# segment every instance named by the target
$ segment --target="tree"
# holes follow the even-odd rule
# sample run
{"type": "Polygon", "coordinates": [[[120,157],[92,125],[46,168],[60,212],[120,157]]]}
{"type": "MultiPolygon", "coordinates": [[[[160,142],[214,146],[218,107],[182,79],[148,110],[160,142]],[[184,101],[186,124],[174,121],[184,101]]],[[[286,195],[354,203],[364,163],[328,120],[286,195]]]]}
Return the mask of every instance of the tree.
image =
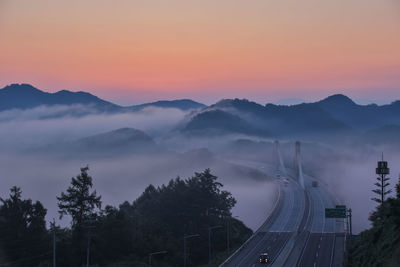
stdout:
{"type": "Polygon", "coordinates": [[[72,218],[72,233],[73,263],[74,266],[79,266],[85,258],[86,250],[86,244],[90,241],[85,241],[90,239],[90,230],[86,233],[84,229],[89,221],[97,215],[96,209],[101,209],[101,196],[97,196],[97,191],[90,191],[93,186],[92,177],[88,175],[89,166],[87,166],[81,169],[81,174],[71,179],[71,184],[67,189],[66,193],[62,192],[60,197],[57,197],[60,217],[61,218],[65,215],[70,215],[72,218]]]}
{"type": "Polygon", "coordinates": [[[32,266],[44,259],[50,248],[50,242],[48,233],[46,229],[46,223],[45,218],[47,211],[39,201],[32,203],[32,199],[22,199],[22,190],[18,187],[15,186],[10,189],[11,193],[8,199],[0,198],[1,205],[0,206],[0,251],[5,254],[7,261],[21,260],[32,257],[36,258],[28,262],[21,262],[19,266],[32,266]],[[43,257],[38,257],[38,255],[43,255],[43,257]]]}
{"type": "Polygon", "coordinates": [[[90,190],[93,186],[92,179],[88,174],[89,166],[81,168],[81,174],[76,177],[72,177],[71,182],[71,186],[68,188],[66,193],[62,192],[60,197],[57,197],[60,217],[60,219],[65,215],[70,215],[72,218],[72,224],[73,228],[77,227],[81,227],[84,221],[88,219],[95,214],[96,208],[99,209],[101,208],[101,196],[97,196],[96,190],[90,192],[90,190]]]}

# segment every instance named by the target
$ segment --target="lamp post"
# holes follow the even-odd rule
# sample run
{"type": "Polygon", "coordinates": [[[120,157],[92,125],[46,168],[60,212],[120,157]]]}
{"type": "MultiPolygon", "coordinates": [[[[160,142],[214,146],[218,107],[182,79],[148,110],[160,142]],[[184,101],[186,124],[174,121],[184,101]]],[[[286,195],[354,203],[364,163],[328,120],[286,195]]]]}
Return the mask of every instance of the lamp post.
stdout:
{"type": "Polygon", "coordinates": [[[234,218],[239,218],[239,216],[229,216],[225,217],[227,218],[227,254],[229,257],[230,249],[230,235],[231,219],[234,218]]]}
{"type": "Polygon", "coordinates": [[[186,267],[186,244],[187,240],[186,242],[187,239],[195,237],[199,237],[199,234],[195,234],[191,235],[185,235],[184,238],[184,267],[186,267]]]}
{"type": "Polygon", "coordinates": [[[149,267],[151,267],[152,257],[154,255],[162,254],[166,254],[168,252],[166,251],[161,251],[157,252],[149,253],[149,267]]]}
{"type": "Polygon", "coordinates": [[[217,226],[213,226],[208,228],[208,235],[209,251],[209,267],[211,266],[211,234],[213,229],[221,228],[223,226],[218,225],[217,226]]]}

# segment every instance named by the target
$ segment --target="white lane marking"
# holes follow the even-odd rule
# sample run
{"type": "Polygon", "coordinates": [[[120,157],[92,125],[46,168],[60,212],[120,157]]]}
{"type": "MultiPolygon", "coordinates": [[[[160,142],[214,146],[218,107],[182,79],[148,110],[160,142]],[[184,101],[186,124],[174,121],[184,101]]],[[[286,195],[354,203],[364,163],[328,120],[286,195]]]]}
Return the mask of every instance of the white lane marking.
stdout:
{"type": "Polygon", "coordinates": [[[318,253],[317,251],[316,256],[318,259],[318,253]]]}
{"type": "Polygon", "coordinates": [[[318,246],[318,249],[320,249],[320,243],[318,246]]]}
{"type": "Polygon", "coordinates": [[[268,235],[267,233],[264,233],[264,235],[250,251],[250,252],[243,257],[240,261],[237,266],[240,266],[241,265],[243,261],[247,260],[248,257],[252,254],[253,254],[254,250],[258,248],[260,244],[266,240],[268,235]]]}
{"type": "Polygon", "coordinates": [[[316,263],[315,261],[313,266],[316,267],[316,263]]]}
{"type": "Polygon", "coordinates": [[[254,267],[256,265],[254,264],[251,266],[254,267]]]}

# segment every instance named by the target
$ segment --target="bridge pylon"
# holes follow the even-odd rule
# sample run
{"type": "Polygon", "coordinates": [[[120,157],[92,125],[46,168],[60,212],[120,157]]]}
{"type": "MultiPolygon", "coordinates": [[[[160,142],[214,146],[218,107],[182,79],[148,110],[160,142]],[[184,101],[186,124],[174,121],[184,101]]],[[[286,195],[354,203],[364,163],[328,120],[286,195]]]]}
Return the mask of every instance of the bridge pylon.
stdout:
{"type": "Polygon", "coordinates": [[[278,140],[276,140],[275,143],[275,148],[274,148],[277,161],[276,163],[277,165],[277,171],[281,173],[282,175],[286,177],[287,175],[286,167],[285,167],[280,151],[280,144],[278,140]]]}
{"type": "Polygon", "coordinates": [[[295,166],[296,175],[299,183],[303,189],[305,188],[304,181],[303,173],[302,169],[301,158],[301,145],[300,141],[296,141],[295,146],[295,166]]]}

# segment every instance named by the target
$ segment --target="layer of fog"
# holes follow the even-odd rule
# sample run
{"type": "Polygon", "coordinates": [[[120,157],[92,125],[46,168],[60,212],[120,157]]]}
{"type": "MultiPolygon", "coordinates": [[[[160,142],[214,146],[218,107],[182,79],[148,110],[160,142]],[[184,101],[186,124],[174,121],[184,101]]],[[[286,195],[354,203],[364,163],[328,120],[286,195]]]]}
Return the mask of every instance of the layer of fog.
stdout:
{"type": "MultiPolygon", "coordinates": [[[[395,196],[395,186],[399,181],[400,166],[397,164],[400,160],[400,152],[392,146],[364,144],[360,146],[337,145],[333,146],[319,143],[302,143],[301,154],[303,169],[304,173],[320,180],[327,188],[329,192],[333,195],[333,200],[340,202],[337,204],[343,204],[352,209],[353,232],[357,233],[370,227],[371,223],[368,219],[369,215],[373,212],[378,204],[370,198],[380,197],[371,191],[377,187],[373,184],[378,181],[376,179],[375,169],[377,166],[377,161],[381,159],[383,151],[384,155],[384,160],[388,161],[391,173],[389,176],[391,185],[386,189],[391,189],[394,191],[388,197],[395,196]]],[[[285,156],[285,161],[289,167],[293,167],[294,155],[294,142],[283,145],[283,153],[285,156]]]]}
{"type": "MultiPolygon", "coordinates": [[[[46,116],[66,112],[66,107],[58,107],[40,107],[29,110],[17,110],[0,112],[0,168],[2,172],[0,194],[3,198],[8,195],[8,189],[14,185],[22,187],[24,197],[42,201],[48,210],[48,219],[57,218],[56,196],[66,189],[72,176],[78,175],[80,167],[89,164],[91,174],[95,180],[95,187],[102,196],[104,204],[117,205],[126,200],[131,202],[140,195],[148,184],[160,185],[179,175],[184,178],[191,176],[194,172],[209,168],[219,177],[227,189],[231,191],[238,201],[234,211],[247,225],[254,229],[261,224],[269,210],[276,191],[275,185],[256,175],[234,170],[231,165],[220,163],[225,161],[238,162],[242,160],[268,163],[272,168],[267,172],[273,172],[274,160],[274,146],[271,140],[240,135],[219,136],[198,138],[185,137],[172,130],[189,114],[176,109],[147,108],[139,112],[109,115],[103,114],[92,114],[87,116],[40,119],[46,116]],[[166,154],[147,158],[143,156],[80,160],[68,159],[49,159],[21,153],[25,149],[60,142],[70,141],[80,138],[124,127],[130,127],[142,130],[153,137],[158,142],[173,150],[181,153],[192,149],[207,148],[216,155],[216,159],[210,159],[206,152],[203,156],[182,156],[188,159],[184,162],[179,162],[182,158],[166,154]]],[[[304,172],[325,182],[340,202],[353,209],[353,228],[355,233],[370,227],[368,217],[377,205],[371,198],[376,196],[370,191],[374,188],[376,163],[383,151],[391,169],[392,189],[396,183],[400,168],[397,163],[400,159],[399,151],[390,146],[352,145],[333,145],[318,143],[302,143],[302,159],[304,172]]],[[[283,140],[280,145],[285,164],[288,168],[293,167],[294,157],[294,141],[288,142],[283,140]]]]}
{"type": "Polygon", "coordinates": [[[73,109],[75,113],[77,109],[83,109],[82,113],[88,108],[83,106],[60,106],[50,107],[42,106],[33,109],[25,110],[13,110],[0,112],[0,149],[5,150],[20,150],[32,147],[39,147],[43,145],[59,142],[65,142],[92,135],[114,130],[120,128],[129,127],[145,131],[148,134],[156,138],[166,133],[171,130],[185,117],[187,113],[177,109],[168,108],[148,107],[140,111],[130,113],[114,114],[94,114],[78,117],[68,117],[41,119],[46,115],[48,116],[64,112],[73,109]]]}
{"type": "MultiPolygon", "coordinates": [[[[198,160],[189,165],[190,159],[184,160],[179,157],[152,156],[147,158],[142,156],[108,159],[99,159],[83,162],[72,160],[61,161],[57,160],[43,160],[36,157],[17,155],[1,155],[0,160],[0,168],[2,172],[2,178],[0,192],[0,196],[4,198],[9,193],[8,189],[12,186],[16,185],[21,187],[23,191],[23,197],[41,201],[48,210],[47,219],[58,218],[56,197],[69,186],[72,177],[78,175],[80,167],[89,164],[90,169],[89,174],[93,177],[94,187],[102,197],[103,205],[112,205],[117,206],[124,201],[132,202],[140,195],[149,184],[159,186],[178,176],[185,178],[192,176],[196,172],[200,172],[207,168],[211,168],[212,173],[218,176],[220,182],[224,184],[224,189],[231,192],[238,202],[233,211],[234,215],[243,220],[249,227],[256,229],[265,219],[272,206],[276,191],[276,186],[263,174],[222,162],[217,159],[213,160],[208,159],[198,160]]],[[[59,222],[63,225],[68,225],[69,217],[59,222]]]]}

